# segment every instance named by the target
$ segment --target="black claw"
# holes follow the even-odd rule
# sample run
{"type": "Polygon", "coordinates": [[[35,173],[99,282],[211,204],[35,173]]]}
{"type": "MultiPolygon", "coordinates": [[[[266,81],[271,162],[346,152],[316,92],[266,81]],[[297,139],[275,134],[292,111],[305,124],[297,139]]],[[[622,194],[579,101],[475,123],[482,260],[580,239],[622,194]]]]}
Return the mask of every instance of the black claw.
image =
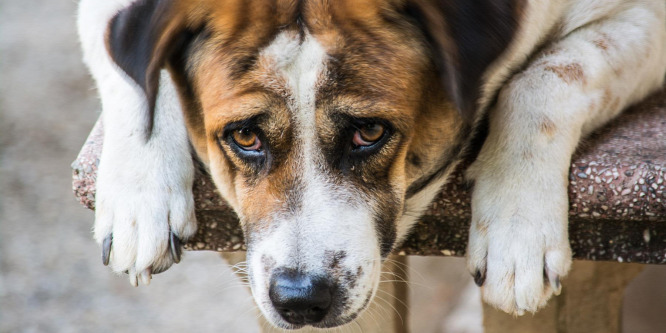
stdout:
{"type": "Polygon", "coordinates": [[[182,252],[180,239],[171,231],[170,232],[170,249],[172,258],[175,263],[179,263],[181,259],[181,256],[182,252]]]}
{"type": "Polygon", "coordinates": [[[102,262],[104,266],[108,266],[110,260],[110,256],[113,240],[113,236],[114,235],[110,234],[103,240],[102,249],[102,262]]]}
{"type": "Polygon", "coordinates": [[[485,274],[482,274],[480,270],[477,270],[474,276],[474,281],[477,286],[481,287],[485,281],[485,274]]]}
{"type": "Polygon", "coordinates": [[[555,285],[557,290],[559,290],[561,288],[561,284],[559,274],[557,277],[556,275],[555,281],[555,285]]]}

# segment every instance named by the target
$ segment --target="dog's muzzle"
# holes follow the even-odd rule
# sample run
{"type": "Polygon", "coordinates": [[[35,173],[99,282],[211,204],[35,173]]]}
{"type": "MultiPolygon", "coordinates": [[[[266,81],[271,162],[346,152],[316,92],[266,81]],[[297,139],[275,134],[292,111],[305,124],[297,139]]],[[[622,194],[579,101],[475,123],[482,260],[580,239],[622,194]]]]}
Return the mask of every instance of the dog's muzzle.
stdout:
{"type": "Polygon", "coordinates": [[[304,273],[294,269],[277,269],[272,275],[270,281],[269,297],[274,307],[283,319],[289,323],[296,325],[314,325],[322,321],[329,311],[333,300],[334,285],[331,281],[324,277],[304,273]]]}

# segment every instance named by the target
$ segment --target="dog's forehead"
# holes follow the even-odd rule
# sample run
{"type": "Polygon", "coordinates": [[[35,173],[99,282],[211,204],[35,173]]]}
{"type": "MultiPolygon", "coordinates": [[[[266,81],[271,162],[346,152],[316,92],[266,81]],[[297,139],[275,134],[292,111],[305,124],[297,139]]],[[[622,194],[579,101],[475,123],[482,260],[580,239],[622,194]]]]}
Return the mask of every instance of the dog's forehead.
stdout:
{"type": "Polygon", "coordinates": [[[283,31],[278,34],[269,45],[260,51],[258,63],[262,70],[266,75],[262,83],[274,91],[283,91],[292,109],[296,109],[313,107],[317,89],[326,78],[326,64],[328,55],[319,41],[307,32],[299,33],[292,31],[283,31]]]}
{"type": "MultiPolygon", "coordinates": [[[[223,66],[224,74],[203,73],[202,85],[209,91],[210,82],[223,79],[228,82],[224,90],[228,92],[239,92],[258,87],[268,90],[284,98],[294,98],[293,93],[307,91],[300,88],[306,83],[312,88],[322,89],[326,92],[316,97],[319,100],[344,93],[363,97],[365,100],[374,95],[385,101],[403,97],[419,98],[413,94],[405,94],[418,89],[420,70],[427,66],[423,47],[412,26],[391,9],[382,5],[385,1],[305,1],[299,6],[288,6],[289,2],[277,1],[273,6],[275,15],[271,16],[270,6],[258,6],[255,1],[231,2],[236,5],[215,5],[225,10],[211,10],[205,26],[210,38],[205,57],[211,60],[199,62],[204,73],[214,66],[223,66]],[[299,75],[303,76],[296,87],[294,78],[299,75]],[[232,11],[239,15],[229,15],[232,11]]],[[[391,101],[401,103],[405,101],[391,101]]]]}

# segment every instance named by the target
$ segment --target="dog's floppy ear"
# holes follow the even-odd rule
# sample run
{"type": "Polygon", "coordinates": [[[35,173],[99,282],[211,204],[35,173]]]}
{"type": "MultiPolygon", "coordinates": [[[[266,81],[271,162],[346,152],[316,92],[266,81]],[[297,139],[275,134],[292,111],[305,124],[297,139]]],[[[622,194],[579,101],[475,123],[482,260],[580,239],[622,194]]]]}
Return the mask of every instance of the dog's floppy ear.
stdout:
{"type": "Polygon", "coordinates": [[[474,121],[480,95],[483,75],[491,63],[499,57],[508,47],[518,29],[518,23],[524,7],[524,0],[407,0],[404,9],[407,15],[413,17],[417,25],[423,30],[425,37],[433,48],[435,61],[443,81],[444,86],[459,109],[464,119],[469,122],[474,121]]]}
{"type": "Polygon", "coordinates": [[[155,105],[159,83],[160,71],[174,51],[183,45],[185,37],[185,14],[177,6],[175,0],[139,0],[121,11],[110,21],[107,31],[106,41],[108,50],[114,62],[132,79],[142,88],[145,93],[148,105],[147,114],[146,134],[149,138],[152,131],[155,105]]]}

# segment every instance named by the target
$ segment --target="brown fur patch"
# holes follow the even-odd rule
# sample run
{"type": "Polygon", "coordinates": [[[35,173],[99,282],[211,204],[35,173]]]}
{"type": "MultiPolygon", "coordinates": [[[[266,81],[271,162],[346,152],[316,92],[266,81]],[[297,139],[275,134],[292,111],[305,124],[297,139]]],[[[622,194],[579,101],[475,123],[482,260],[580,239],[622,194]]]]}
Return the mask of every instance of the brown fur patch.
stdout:
{"type": "Polygon", "coordinates": [[[557,128],[554,122],[550,119],[546,117],[541,121],[541,122],[539,126],[540,131],[547,136],[550,137],[554,136],[555,132],[556,132],[557,128]]]}
{"type": "Polygon", "coordinates": [[[570,63],[572,64],[560,65],[550,65],[544,68],[546,70],[554,73],[561,79],[565,82],[571,84],[575,82],[580,82],[585,83],[586,81],[584,71],[581,65],[577,63],[570,63]]]}
{"type": "Polygon", "coordinates": [[[618,109],[621,102],[620,98],[619,97],[615,97],[611,103],[609,107],[609,109],[614,111],[618,109]]]}
{"type": "MultiPolygon", "coordinates": [[[[616,43],[613,38],[604,32],[599,32],[597,37],[592,40],[593,44],[604,53],[608,53],[608,50],[612,48],[617,48],[616,43]]],[[[610,60],[609,64],[612,68],[614,72],[617,76],[621,76],[623,72],[622,68],[621,68],[616,65],[610,60]]]]}
{"type": "Polygon", "coordinates": [[[508,274],[504,276],[505,280],[506,281],[504,285],[508,285],[511,286],[515,285],[515,273],[508,273],[508,274]]]}
{"type": "Polygon", "coordinates": [[[607,51],[609,47],[608,40],[600,38],[593,40],[594,45],[600,49],[604,51],[607,51]]]}
{"type": "Polygon", "coordinates": [[[523,159],[527,160],[531,160],[534,156],[531,149],[527,148],[529,149],[523,149],[521,155],[523,159]]]}
{"type": "Polygon", "coordinates": [[[552,55],[557,54],[563,51],[563,49],[559,47],[555,47],[547,50],[543,52],[543,56],[548,56],[552,55]]]}
{"type": "Polygon", "coordinates": [[[607,34],[603,32],[600,32],[598,37],[593,40],[592,42],[595,46],[603,51],[607,51],[614,43],[613,39],[607,34]]]}
{"type": "Polygon", "coordinates": [[[611,104],[614,98],[613,94],[612,93],[609,89],[605,89],[603,95],[601,99],[600,109],[602,110],[606,110],[611,104]]]}
{"type": "Polygon", "coordinates": [[[480,221],[478,221],[474,226],[477,232],[482,235],[486,235],[488,232],[488,228],[489,224],[488,221],[484,220],[480,221]]]}

